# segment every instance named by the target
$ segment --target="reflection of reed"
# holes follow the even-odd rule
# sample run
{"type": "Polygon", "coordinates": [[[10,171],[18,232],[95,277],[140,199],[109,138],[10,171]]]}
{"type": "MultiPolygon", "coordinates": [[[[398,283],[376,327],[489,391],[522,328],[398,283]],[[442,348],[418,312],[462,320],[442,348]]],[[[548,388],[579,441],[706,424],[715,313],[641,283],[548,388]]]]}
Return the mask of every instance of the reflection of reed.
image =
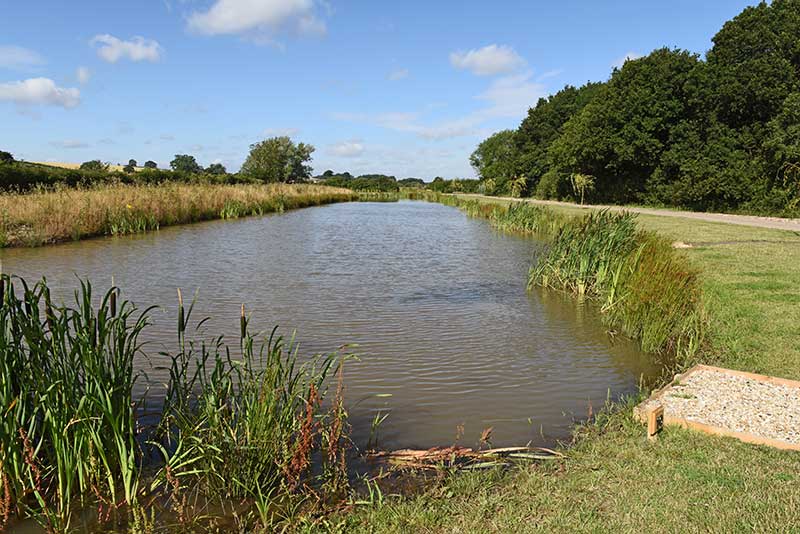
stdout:
{"type": "MultiPolygon", "coordinates": [[[[538,286],[530,287],[530,299],[537,301],[545,311],[543,320],[555,324],[554,328],[567,329],[580,345],[591,345],[607,347],[604,353],[610,357],[609,361],[618,376],[625,378],[632,377],[646,386],[654,385],[664,373],[670,370],[673,359],[662,355],[643,352],[638,342],[608,330],[604,320],[601,308],[598,304],[585,297],[575,297],[571,294],[538,286]]],[[[578,355],[570,355],[574,358],[578,355]]]]}

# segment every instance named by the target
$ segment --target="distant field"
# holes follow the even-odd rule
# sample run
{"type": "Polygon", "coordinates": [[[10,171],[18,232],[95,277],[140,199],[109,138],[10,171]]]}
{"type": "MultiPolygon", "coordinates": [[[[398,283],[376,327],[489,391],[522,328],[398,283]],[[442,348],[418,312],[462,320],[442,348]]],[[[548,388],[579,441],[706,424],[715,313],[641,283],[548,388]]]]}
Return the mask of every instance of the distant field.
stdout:
{"type": "MultiPolygon", "coordinates": [[[[30,161],[30,163],[38,165],[54,167],[75,170],[79,169],[81,165],[80,163],[54,162],[46,162],[30,161]]],[[[108,171],[123,171],[125,165],[112,164],[108,164],[108,171]]],[[[135,171],[140,171],[144,169],[144,167],[134,167],[135,171]]]]}

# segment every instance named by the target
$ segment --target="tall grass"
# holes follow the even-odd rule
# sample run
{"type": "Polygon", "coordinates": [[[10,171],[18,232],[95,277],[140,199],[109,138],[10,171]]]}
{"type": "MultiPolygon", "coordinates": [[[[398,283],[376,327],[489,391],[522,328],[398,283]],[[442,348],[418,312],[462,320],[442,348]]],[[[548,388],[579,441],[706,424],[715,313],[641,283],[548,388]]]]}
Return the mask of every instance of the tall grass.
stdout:
{"type": "Polygon", "coordinates": [[[290,209],[356,199],[356,194],[348,190],[315,185],[287,184],[254,185],[242,184],[232,185],[163,183],[155,185],[112,185],[83,188],[62,187],[22,194],[16,193],[0,193],[0,247],[35,246],[103,235],[121,235],[151,231],[164,226],[216,219],[227,219],[282,211],[290,209]]]}
{"type": "Polygon", "coordinates": [[[96,521],[128,523],[144,516],[144,509],[155,501],[167,502],[182,522],[193,522],[204,510],[194,504],[213,501],[244,514],[248,525],[268,526],[277,520],[286,503],[334,501],[348,490],[345,457],[349,434],[343,402],[342,372],[334,399],[325,404],[327,376],[342,365],[339,355],[317,356],[301,361],[293,341],[286,342],[274,332],[263,343],[250,333],[243,307],[239,343],[232,348],[220,337],[209,342],[191,341],[186,334],[192,310],[180,305],[178,325],[178,351],[163,354],[170,362],[161,422],[146,428],[138,422],[143,400],[134,398],[134,386],[147,359],[138,340],[148,324],[149,310],[139,311],[127,301],[118,302],[118,289],[112,288],[97,301],[88,282],[82,282],[72,307],[54,304],[45,280],[30,287],[22,278],[0,277],[0,482],[0,531],[19,517],[34,517],[50,531],[70,531],[77,516],[90,507],[97,510],[96,521]]]}

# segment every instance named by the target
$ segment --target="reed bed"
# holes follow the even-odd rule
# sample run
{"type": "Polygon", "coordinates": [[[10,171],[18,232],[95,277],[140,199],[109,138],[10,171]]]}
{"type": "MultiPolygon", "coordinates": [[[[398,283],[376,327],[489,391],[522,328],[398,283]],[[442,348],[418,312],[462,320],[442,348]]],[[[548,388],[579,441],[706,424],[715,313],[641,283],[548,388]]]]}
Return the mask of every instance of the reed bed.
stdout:
{"type": "Polygon", "coordinates": [[[706,317],[701,297],[701,285],[697,273],[690,268],[686,259],[671,246],[670,242],[652,233],[638,229],[634,214],[600,211],[575,218],[564,223],[530,273],[529,284],[564,290],[599,301],[607,323],[627,336],[639,340],[644,351],[673,354],[685,361],[695,356],[700,348],[704,337],[706,317]]]}
{"type": "Polygon", "coordinates": [[[163,226],[217,219],[228,219],[283,211],[290,209],[358,199],[357,194],[345,189],[303,184],[227,185],[165,183],[157,185],[114,185],[85,188],[58,187],[54,190],[0,194],[0,247],[37,246],[96,236],[133,234],[156,230],[163,226]]]}
{"type": "Polygon", "coordinates": [[[163,354],[171,361],[163,408],[156,424],[142,424],[143,400],[134,397],[134,385],[148,360],[138,339],[148,324],[149,310],[139,311],[127,301],[118,301],[119,290],[113,287],[96,302],[90,283],[82,283],[72,307],[54,305],[45,280],[30,287],[23,279],[0,276],[0,427],[0,530],[12,525],[17,518],[33,517],[51,532],[73,531],[79,518],[85,523],[88,510],[95,510],[91,521],[99,531],[119,527],[137,531],[159,514],[183,529],[201,528],[209,518],[209,507],[234,514],[241,529],[266,529],[303,510],[334,502],[347,492],[346,459],[348,428],[342,397],[341,355],[336,354],[300,359],[291,341],[286,342],[274,332],[262,342],[252,335],[243,309],[239,343],[231,348],[220,337],[208,342],[187,339],[192,307],[179,306],[178,351],[163,354]],[[340,373],[334,399],[325,403],[328,375],[340,373]]]}

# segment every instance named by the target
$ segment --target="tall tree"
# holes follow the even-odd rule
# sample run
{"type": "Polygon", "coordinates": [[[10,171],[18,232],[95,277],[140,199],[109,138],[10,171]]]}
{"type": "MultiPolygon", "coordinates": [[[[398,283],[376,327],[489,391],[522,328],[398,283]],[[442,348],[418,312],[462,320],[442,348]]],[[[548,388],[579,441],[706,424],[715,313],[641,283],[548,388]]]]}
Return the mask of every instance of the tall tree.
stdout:
{"type": "Polygon", "coordinates": [[[663,48],[655,51],[643,58],[626,62],[622,68],[614,71],[608,83],[600,89],[596,97],[564,125],[563,134],[550,146],[550,154],[558,171],[567,179],[574,173],[593,175],[596,180],[596,198],[605,201],[629,202],[641,198],[647,180],[659,165],[662,153],[666,150],[673,129],[686,117],[691,100],[686,84],[694,70],[701,64],[697,56],[688,52],[663,48]]]}
{"type": "Polygon", "coordinates": [[[207,167],[206,170],[207,173],[217,175],[223,175],[227,173],[227,171],[224,165],[220,163],[213,163],[207,167]]]}
{"type": "Polygon", "coordinates": [[[548,98],[540,98],[535,107],[529,109],[527,117],[522,121],[515,138],[516,149],[519,155],[518,160],[519,172],[526,176],[528,188],[534,189],[541,178],[552,166],[547,153],[551,143],[561,135],[564,124],[586,106],[594,97],[602,87],[603,83],[589,83],[579,88],[568,86],[548,98]]]}
{"type": "Polygon", "coordinates": [[[303,143],[295,144],[289,137],[282,136],[270,138],[250,146],[250,152],[241,169],[241,173],[261,181],[269,183],[276,182],[294,182],[307,180],[311,175],[311,167],[307,164],[312,160],[311,155],[315,150],[313,146],[303,143]]]}
{"type": "Polygon", "coordinates": [[[191,173],[200,173],[203,169],[197,162],[194,156],[183,154],[177,154],[170,163],[170,167],[175,171],[191,173]]]}
{"type": "Polygon", "coordinates": [[[515,140],[515,132],[511,130],[504,130],[494,134],[479,144],[470,157],[470,163],[482,180],[493,180],[498,192],[507,192],[507,184],[516,174],[516,164],[517,152],[515,140]]]}

